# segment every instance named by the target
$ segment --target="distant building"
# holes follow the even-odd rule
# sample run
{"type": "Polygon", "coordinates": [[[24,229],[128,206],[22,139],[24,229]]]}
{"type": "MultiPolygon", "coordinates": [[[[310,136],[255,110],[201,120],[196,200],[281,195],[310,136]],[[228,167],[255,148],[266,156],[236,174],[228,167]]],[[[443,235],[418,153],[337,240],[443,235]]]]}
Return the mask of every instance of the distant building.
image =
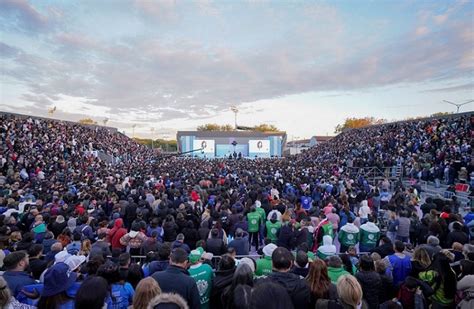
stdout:
{"type": "Polygon", "coordinates": [[[335,136],[313,136],[309,139],[305,139],[292,141],[287,142],[286,147],[284,151],[284,156],[298,154],[308,149],[317,145],[322,144],[332,139],[335,136]]]}

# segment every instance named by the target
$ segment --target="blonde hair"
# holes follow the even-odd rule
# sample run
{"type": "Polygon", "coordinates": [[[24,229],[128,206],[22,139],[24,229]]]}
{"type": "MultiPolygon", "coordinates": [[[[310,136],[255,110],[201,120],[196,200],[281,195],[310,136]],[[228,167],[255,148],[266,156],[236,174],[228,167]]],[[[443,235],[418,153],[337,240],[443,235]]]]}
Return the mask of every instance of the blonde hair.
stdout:
{"type": "Polygon", "coordinates": [[[81,255],[85,255],[86,256],[90,253],[91,249],[91,241],[88,239],[87,239],[83,241],[82,240],[81,247],[80,251],[81,255]]]}
{"type": "Polygon", "coordinates": [[[337,284],[337,291],[340,299],[346,304],[353,308],[357,308],[361,304],[363,295],[362,289],[359,283],[355,277],[351,275],[343,275],[338,279],[337,284]]]}
{"type": "Polygon", "coordinates": [[[151,277],[147,277],[149,278],[142,279],[138,284],[135,290],[135,294],[133,298],[133,309],[147,309],[149,304],[152,299],[161,293],[161,289],[159,285],[156,280],[151,277]]]}
{"type": "Polygon", "coordinates": [[[8,303],[10,302],[11,294],[11,293],[3,276],[0,276],[0,308],[5,308],[8,303]]]}
{"type": "Polygon", "coordinates": [[[425,249],[419,247],[417,248],[416,248],[413,254],[412,260],[414,261],[418,261],[423,268],[427,268],[431,263],[431,259],[428,253],[425,249]]]}

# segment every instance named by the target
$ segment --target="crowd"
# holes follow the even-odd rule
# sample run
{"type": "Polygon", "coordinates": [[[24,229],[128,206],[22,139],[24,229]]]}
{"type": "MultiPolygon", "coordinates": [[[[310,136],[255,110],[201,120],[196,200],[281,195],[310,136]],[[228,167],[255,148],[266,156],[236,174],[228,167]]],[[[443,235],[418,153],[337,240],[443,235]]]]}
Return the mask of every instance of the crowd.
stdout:
{"type": "Polygon", "coordinates": [[[473,182],[472,143],[473,116],[390,124],[344,132],[329,142],[296,156],[283,159],[239,159],[205,160],[181,157],[162,157],[121,134],[103,128],[82,126],[69,123],[1,115],[0,120],[1,147],[0,152],[0,267],[4,271],[0,279],[0,306],[7,308],[151,308],[344,308],[473,308],[474,301],[474,207],[463,217],[458,213],[461,206],[456,199],[431,198],[421,199],[419,188],[386,179],[376,183],[349,173],[352,167],[399,166],[409,177],[449,184],[473,182]],[[93,152],[98,150],[117,159],[112,163],[103,160],[93,152]]]}

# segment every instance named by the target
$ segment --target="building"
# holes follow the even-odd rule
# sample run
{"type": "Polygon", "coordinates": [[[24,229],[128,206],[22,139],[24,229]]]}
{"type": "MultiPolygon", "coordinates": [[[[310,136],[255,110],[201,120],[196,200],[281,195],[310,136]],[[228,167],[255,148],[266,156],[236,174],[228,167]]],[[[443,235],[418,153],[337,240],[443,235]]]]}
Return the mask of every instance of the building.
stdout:
{"type": "Polygon", "coordinates": [[[304,151],[305,150],[320,144],[322,144],[332,139],[335,136],[313,136],[309,139],[297,140],[288,142],[284,151],[285,156],[298,154],[304,151]]]}
{"type": "Polygon", "coordinates": [[[251,158],[260,158],[281,157],[285,146],[287,137],[285,132],[267,132],[245,131],[177,131],[178,152],[183,153],[183,155],[206,158],[222,158],[240,154],[242,157],[251,158]]]}

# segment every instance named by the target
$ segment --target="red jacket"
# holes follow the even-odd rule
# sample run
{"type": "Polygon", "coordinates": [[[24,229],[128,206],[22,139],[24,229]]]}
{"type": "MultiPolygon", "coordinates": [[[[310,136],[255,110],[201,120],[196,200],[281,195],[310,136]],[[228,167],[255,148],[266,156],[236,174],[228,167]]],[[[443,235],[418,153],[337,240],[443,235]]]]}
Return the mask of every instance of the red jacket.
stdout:
{"type": "Polygon", "coordinates": [[[122,249],[126,246],[124,246],[120,243],[120,239],[126,234],[127,234],[127,230],[123,227],[123,221],[121,218],[117,218],[114,223],[114,227],[110,230],[108,236],[108,240],[111,245],[112,249],[119,248],[117,249],[122,249]]]}

